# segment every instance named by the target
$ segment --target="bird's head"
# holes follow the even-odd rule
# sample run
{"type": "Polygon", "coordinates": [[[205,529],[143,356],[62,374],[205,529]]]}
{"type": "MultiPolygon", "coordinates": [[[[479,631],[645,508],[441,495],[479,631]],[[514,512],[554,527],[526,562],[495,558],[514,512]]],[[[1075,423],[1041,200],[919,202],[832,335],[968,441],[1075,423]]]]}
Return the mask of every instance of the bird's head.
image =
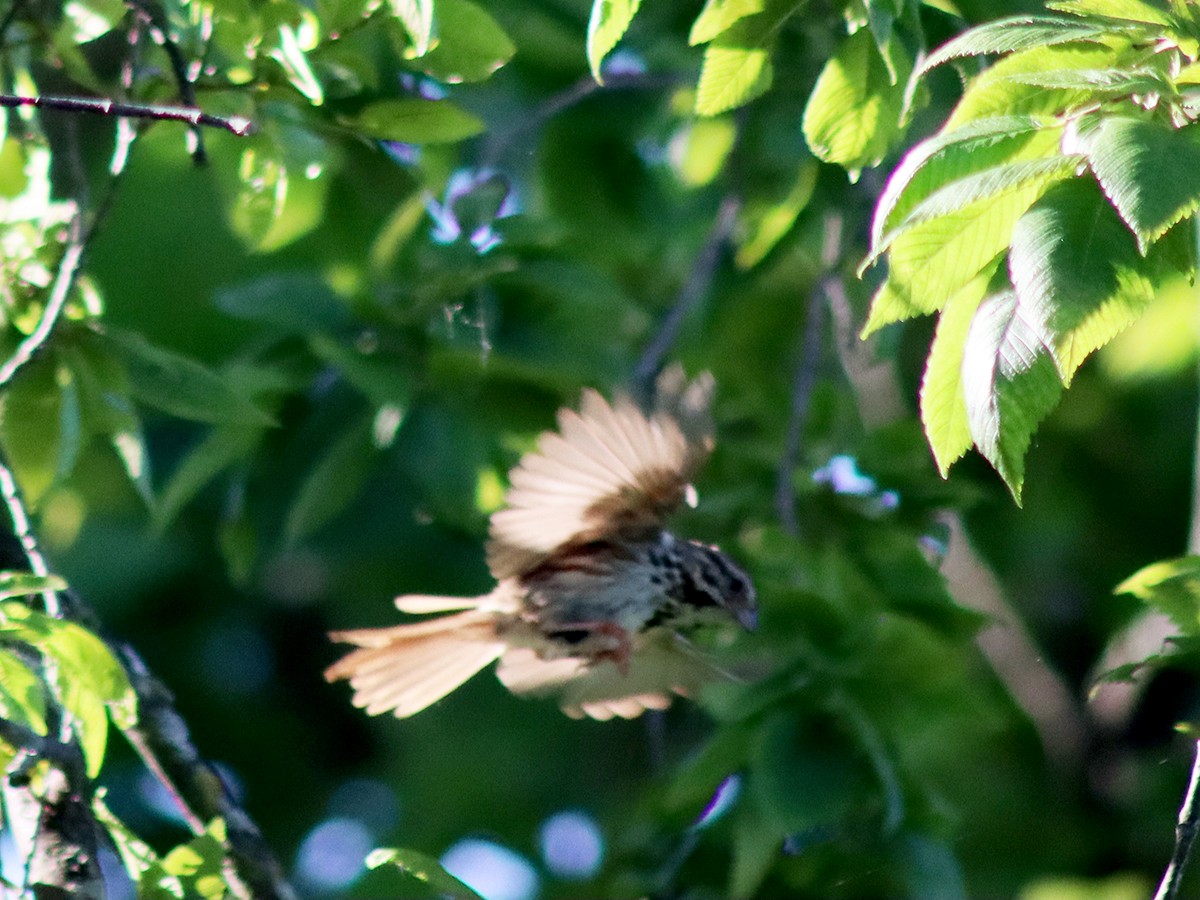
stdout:
{"type": "Polygon", "coordinates": [[[699,608],[715,608],[728,614],[744,628],[751,631],[756,629],[758,610],[755,591],[750,578],[731,558],[716,547],[689,540],[683,545],[685,549],[682,555],[685,591],[684,602],[699,608]]]}

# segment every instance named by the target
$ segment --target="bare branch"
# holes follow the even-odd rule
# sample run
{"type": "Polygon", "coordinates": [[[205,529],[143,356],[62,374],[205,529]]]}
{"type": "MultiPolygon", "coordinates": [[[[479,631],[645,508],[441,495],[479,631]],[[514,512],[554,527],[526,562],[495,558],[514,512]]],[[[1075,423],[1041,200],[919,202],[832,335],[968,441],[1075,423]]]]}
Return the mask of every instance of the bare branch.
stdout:
{"type": "Polygon", "coordinates": [[[1195,744],[1195,756],[1189,782],[1177,821],[1175,844],[1171,858],[1153,900],[1174,900],[1178,895],[1184,873],[1200,824],[1200,755],[1200,741],[1195,744]]]}
{"type": "Polygon", "coordinates": [[[38,108],[98,115],[168,121],[180,121],[197,127],[201,126],[221,129],[238,136],[245,136],[253,132],[254,126],[251,120],[238,116],[225,117],[209,114],[196,107],[181,107],[124,103],[105,98],[6,95],[0,93],[0,107],[14,107],[29,106],[38,108]]]}

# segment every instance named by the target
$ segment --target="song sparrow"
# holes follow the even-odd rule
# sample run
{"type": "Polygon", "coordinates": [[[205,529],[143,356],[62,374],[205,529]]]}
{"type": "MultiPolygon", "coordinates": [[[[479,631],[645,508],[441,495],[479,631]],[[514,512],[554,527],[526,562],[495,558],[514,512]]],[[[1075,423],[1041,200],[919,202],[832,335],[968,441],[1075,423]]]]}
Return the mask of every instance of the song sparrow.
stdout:
{"type": "Polygon", "coordinates": [[[513,694],[559,694],[563,709],[572,716],[633,718],[648,708],[665,709],[674,693],[688,695],[719,672],[682,634],[705,622],[733,619],[750,630],[756,625],[756,598],[748,576],[717,548],[676,537],[663,528],[664,517],[692,494],[690,480],[709,454],[713,440],[709,408],[714,381],[707,374],[688,384],[678,366],[660,376],[655,408],[647,414],[622,395],[611,406],[596,391],[584,391],[581,411],[559,410],[559,432],[546,432],[512,471],[505,506],[491,517],[486,559],[498,585],[480,598],[403,595],[394,602],[401,612],[454,614],[390,627],[333,632],[331,638],[358,646],[324,673],[328,680],[349,679],[354,703],[373,715],[391,710],[399,717],[411,716],[448,694],[496,659],[498,677],[513,694]]]}

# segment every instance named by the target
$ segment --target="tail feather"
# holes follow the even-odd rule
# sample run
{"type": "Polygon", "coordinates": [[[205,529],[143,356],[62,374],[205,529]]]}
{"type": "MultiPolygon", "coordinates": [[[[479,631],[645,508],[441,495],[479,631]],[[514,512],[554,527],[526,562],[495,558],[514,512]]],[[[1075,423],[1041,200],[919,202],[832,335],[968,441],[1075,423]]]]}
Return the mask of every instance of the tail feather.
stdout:
{"type": "Polygon", "coordinates": [[[353,703],[373,715],[391,710],[398,718],[413,715],[450,693],[502,654],[506,645],[496,637],[493,616],[476,610],[423,622],[378,629],[366,629],[333,633],[333,639],[359,645],[356,649],[326,670],[325,676],[328,681],[347,679],[354,691],[353,703]]]}
{"type": "Polygon", "coordinates": [[[421,614],[447,612],[476,608],[483,598],[479,597],[458,597],[434,595],[403,595],[395,598],[394,604],[402,612],[413,614],[421,614]]]}

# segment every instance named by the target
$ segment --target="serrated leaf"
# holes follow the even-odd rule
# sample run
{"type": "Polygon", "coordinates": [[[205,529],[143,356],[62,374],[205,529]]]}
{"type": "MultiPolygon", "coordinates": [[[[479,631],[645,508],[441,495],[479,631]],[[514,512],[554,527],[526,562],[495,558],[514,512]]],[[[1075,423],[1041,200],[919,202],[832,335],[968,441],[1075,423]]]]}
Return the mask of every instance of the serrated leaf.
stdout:
{"type": "Polygon", "coordinates": [[[386,866],[391,867],[408,876],[426,883],[434,890],[453,900],[484,900],[476,892],[448,872],[433,858],[414,850],[397,848],[379,848],[372,851],[367,857],[365,863],[368,869],[378,869],[386,866]]]}
{"type": "Polygon", "coordinates": [[[943,132],[920,143],[909,152],[893,172],[877,204],[872,225],[872,254],[876,254],[883,235],[933,191],[976,172],[1025,158],[1045,156],[1057,148],[1061,129],[1049,127],[1039,119],[1027,116],[1005,116],[968,123],[962,128],[943,132]]]}
{"type": "Polygon", "coordinates": [[[962,381],[962,370],[965,346],[970,325],[992,277],[992,271],[986,270],[949,300],[941,313],[928,356],[920,390],[920,411],[925,434],[942,478],[947,477],[951,465],[970,448],[972,441],[962,381]]]}
{"type": "Polygon", "coordinates": [[[604,59],[624,36],[639,8],[641,0],[593,0],[587,31],[587,57],[592,74],[597,83],[602,83],[601,68],[604,59]]]}
{"type": "Polygon", "coordinates": [[[1074,173],[1080,161],[1080,157],[1054,156],[999,165],[953,181],[929,195],[890,231],[880,237],[877,247],[873,248],[872,258],[887,250],[895,240],[907,230],[915,226],[957,213],[977,202],[996,197],[1014,188],[1034,184],[1045,188],[1057,181],[1068,178],[1074,173]]]}
{"type": "Polygon", "coordinates": [[[698,115],[713,116],[745,104],[766,92],[774,77],[768,50],[763,47],[722,46],[714,43],[706,48],[697,90],[695,110],[698,115]]]}
{"type": "Polygon", "coordinates": [[[1021,74],[1080,69],[1102,69],[1112,67],[1118,57],[1118,50],[1108,45],[1078,45],[1044,46],[1013,53],[1005,57],[972,79],[959,102],[943,127],[947,131],[955,130],[972,121],[1003,116],[1033,115],[1056,116],[1092,101],[1091,91],[1080,89],[1050,89],[1022,83],[1014,77],[1021,74]]]}
{"type": "Polygon", "coordinates": [[[971,435],[976,447],[994,466],[1019,504],[1023,483],[1025,454],[1037,425],[1058,402],[1062,389],[1053,361],[1041,341],[1037,326],[1018,302],[1015,291],[1004,291],[983,300],[972,321],[964,348],[962,382],[971,435]]]}
{"type": "Polygon", "coordinates": [[[1141,569],[1126,579],[1113,590],[1117,594],[1131,594],[1150,606],[1168,616],[1184,635],[1195,637],[1200,635],[1200,556],[1193,555],[1153,563],[1141,569]]]}
{"type": "Polygon", "coordinates": [[[411,57],[421,57],[429,51],[432,45],[434,28],[434,0],[388,0],[388,4],[392,12],[402,24],[410,39],[412,46],[408,54],[411,57]]]}
{"type": "Polygon", "coordinates": [[[1079,138],[1080,146],[1104,192],[1135,236],[1142,253],[1178,221],[1193,214],[1200,206],[1200,128],[1194,125],[1176,129],[1152,120],[1120,116],[1105,116],[1079,138]]]}
{"type": "Polygon", "coordinates": [[[159,502],[154,512],[155,527],[162,530],[171,522],[182,508],[222,471],[250,457],[257,448],[264,435],[264,429],[255,426],[235,425],[224,425],[215,428],[182,459],[160,492],[159,502]]]}
{"type": "Polygon", "coordinates": [[[1154,299],[1154,286],[1140,270],[1144,264],[1128,231],[1092,183],[1077,179],[1051,188],[1015,225],[1009,256],[1009,273],[1020,303],[1052,356],[1063,383],[1069,385],[1078,366],[1093,352],[1130,324],[1154,299]]]}
{"type": "Polygon", "coordinates": [[[501,26],[485,9],[470,0],[438,0],[437,9],[439,40],[421,59],[420,66],[425,73],[449,84],[483,81],[508,62],[515,54],[515,45],[501,26]]]}
{"type": "Polygon", "coordinates": [[[896,41],[892,58],[897,70],[893,78],[881,57],[869,30],[863,29],[844,39],[834,55],[824,65],[804,111],[803,122],[804,135],[813,153],[824,161],[838,164],[853,172],[875,165],[882,159],[899,133],[911,61],[896,41]]]}
{"type": "Polygon", "coordinates": [[[913,226],[897,236],[888,250],[889,279],[873,299],[868,319],[863,329],[864,336],[891,322],[936,311],[952,296],[980,273],[986,266],[1007,249],[1014,224],[1044,190],[1051,178],[1047,176],[1013,185],[997,194],[975,202],[954,213],[913,226]]]}
{"type": "Polygon", "coordinates": [[[378,101],[367,106],[354,117],[345,121],[346,125],[356,131],[374,139],[417,144],[450,143],[456,142],[481,133],[486,128],[481,120],[447,100],[430,100],[407,98],[378,101]]]}
{"type": "Polygon", "coordinates": [[[705,5],[691,27],[689,34],[689,45],[694,46],[714,40],[743,18],[762,12],[765,7],[765,0],[706,0],[705,5]]]}
{"type": "Polygon", "coordinates": [[[109,327],[103,336],[123,360],[130,374],[132,393],[137,400],[176,417],[200,422],[253,424],[263,426],[273,424],[272,419],[218,374],[192,359],[148,342],[138,334],[109,327]]]}
{"type": "MultiPolygon", "coordinates": [[[[1047,3],[1048,8],[1087,17],[1101,17],[1132,22],[1168,26],[1174,24],[1169,13],[1155,5],[1139,0],[1060,0],[1047,3]]],[[[1111,29],[1112,23],[1104,23],[1111,29]]]]}
{"type": "Polygon", "coordinates": [[[107,807],[99,794],[92,800],[92,808],[97,822],[102,825],[112,839],[127,873],[136,885],[138,900],[182,900],[186,895],[184,886],[176,876],[167,872],[155,850],[139,838],[118,818],[107,807]]]}
{"type": "Polygon", "coordinates": [[[1103,69],[1074,69],[1016,73],[1008,77],[1012,80],[1045,89],[1067,89],[1091,91],[1097,95],[1110,94],[1126,95],[1135,93],[1146,94],[1170,92],[1171,86],[1156,70],[1148,68],[1130,68],[1115,67],[1103,69]]]}
{"type": "Polygon", "coordinates": [[[1014,16],[985,23],[969,30],[944,44],[930,55],[919,67],[918,74],[922,75],[944,63],[958,58],[987,54],[1001,54],[1033,48],[1104,37],[1110,30],[1105,24],[1051,16],[1014,16]]]}
{"type": "Polygon", "coordinates": [[[314,533],[344,510],[359,494],[372,470],[380,449],[373,440],[372,417],[367,417],[344,432],[314,464],[305,477],[288,511],[284,530],[287,541],[294,544],[314,533]]]}

